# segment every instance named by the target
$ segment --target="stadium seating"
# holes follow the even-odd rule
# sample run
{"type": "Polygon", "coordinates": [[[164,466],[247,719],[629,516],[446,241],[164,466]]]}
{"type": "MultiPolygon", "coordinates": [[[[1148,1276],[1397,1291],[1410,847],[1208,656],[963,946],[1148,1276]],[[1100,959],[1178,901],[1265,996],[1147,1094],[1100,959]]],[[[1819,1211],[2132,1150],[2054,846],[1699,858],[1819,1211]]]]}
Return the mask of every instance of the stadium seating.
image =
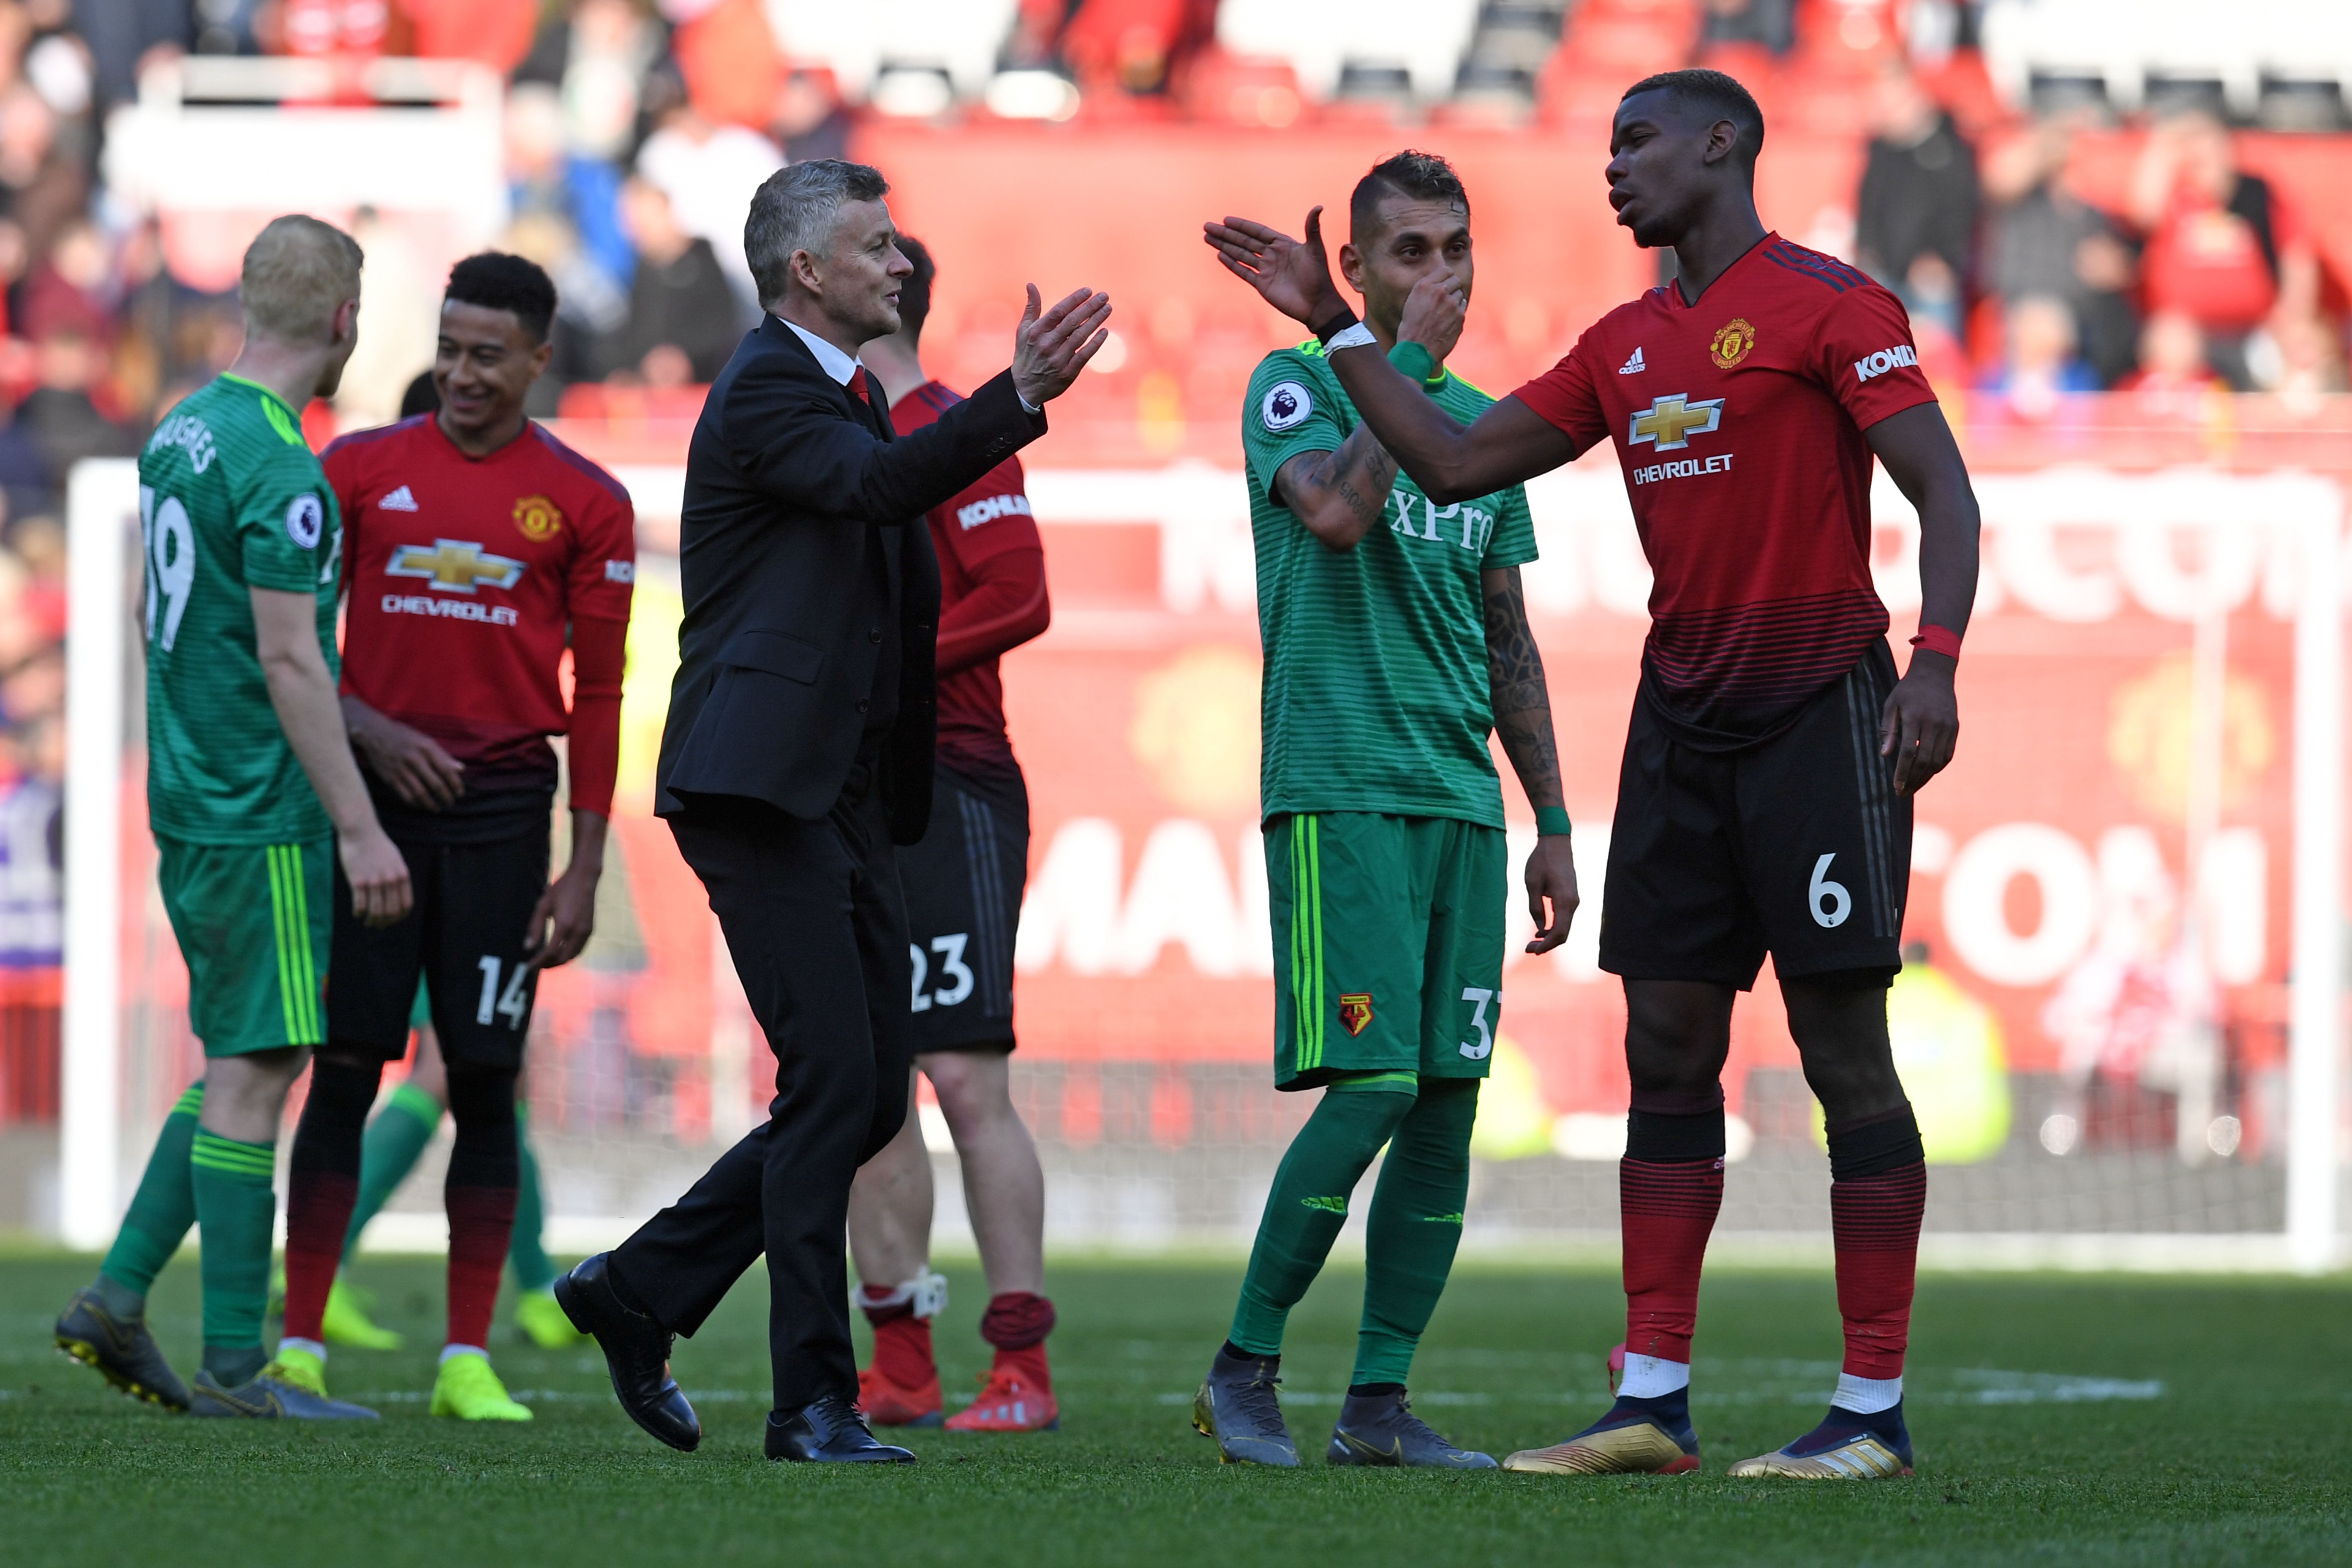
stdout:
{"type": "Polygon", "coordinates": [[[768,18],[785,51],[795,58],[818,61],[831,68],[843,94],[854,103],[868,99],[878,77],[898,69],[942,74],[959,98],[980,97],[993,72],[1018,11],[1017,0],[766,0],[768,18]]]}
{"type": "Polygon", "coordinates": [[[2216,29],[2209,0],[1990,0],[1983,23],[1984,52],[1991,75],[2013,104],[2026,104],[2037,89],[2063,91],[2071,83],[2098,94],[2117,110],[2135,110],[2179,92],[2218,93],[2231,113],[2244,118],[2262,113],[2273,100],[2290,107],[2332,83],[2339,94],[2352,85],[2352,10],[2336,0],[2283,0],[2233,13],[2230,27],[2216,29]]]}
{"type": "Polygon", "coordinates": [[[1319,100],[1337,97],[1351,76],[1368,81],[1400,74],[1414,98],[1432,102],[1451,94],[1479,21],[1479,0],[1289,0],[1283,4],[1241,4],[1227,0],[1217,15],[1217,42],[1238,55],[1273,57],[1290,63],[1306,94],[1319,100]]]}

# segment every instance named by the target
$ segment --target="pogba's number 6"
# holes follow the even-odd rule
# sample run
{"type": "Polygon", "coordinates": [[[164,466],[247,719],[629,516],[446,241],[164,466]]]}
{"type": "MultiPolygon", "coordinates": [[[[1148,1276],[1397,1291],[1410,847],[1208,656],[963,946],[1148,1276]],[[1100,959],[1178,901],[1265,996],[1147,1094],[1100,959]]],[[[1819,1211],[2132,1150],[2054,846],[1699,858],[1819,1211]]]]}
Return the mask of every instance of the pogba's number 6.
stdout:
{"type": "Polygon", "coordinates": [[[1852,910],[1852,900],[1847,889],[1840,883],[1827,879],[1826,874],[1835,858],[1835,852],[1822,854],[1814,866],[1808,889],[1809,909],[1817,924],[1824,928],[1836,928],[1846,921],[1852,910]]]}

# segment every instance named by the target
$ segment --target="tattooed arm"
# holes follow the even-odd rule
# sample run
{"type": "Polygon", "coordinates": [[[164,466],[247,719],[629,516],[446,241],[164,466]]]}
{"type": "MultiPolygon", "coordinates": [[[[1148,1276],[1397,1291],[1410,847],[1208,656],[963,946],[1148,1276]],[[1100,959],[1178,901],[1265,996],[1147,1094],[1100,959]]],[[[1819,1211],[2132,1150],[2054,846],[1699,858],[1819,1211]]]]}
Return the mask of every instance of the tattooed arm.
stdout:
{"type": "Polygon", "coordinates": [[[1335,552],[1350,550],[1381,520],[1398,468],[1396,461],[1381,445],[1368,425],[1360,425],[1334,452],[1303,453],[1285,462],[1277,472],[1274,500],[1289,509],[1319,541],[1335,552]]]}
{"type": "MultiPolygon", "coordinates": [[[[1532,807],[1565,811],[1557,745],[1541,658],[1528,625],[1518,569],[1487,569],[1481,573],[1492,710],[1496,731],[1532,807]]],[[[1565,833],[1540,835],[1524,873],[1530,911],[1537,930],[1526,951],[1532,953],[1547,952],[1565,942],[1579,899],[1570,838],[1565,833]]]]}

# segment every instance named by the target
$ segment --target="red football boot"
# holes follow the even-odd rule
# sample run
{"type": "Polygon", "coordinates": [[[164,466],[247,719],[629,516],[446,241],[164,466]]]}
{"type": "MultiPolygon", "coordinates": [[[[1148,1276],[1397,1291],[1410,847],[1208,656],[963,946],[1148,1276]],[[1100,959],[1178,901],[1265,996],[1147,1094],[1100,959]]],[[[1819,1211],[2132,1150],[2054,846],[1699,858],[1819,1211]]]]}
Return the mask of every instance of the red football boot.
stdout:
{"type": "Polygon", "coordinates": [[[1007,1433],[1054,1430],[1058,1427],[1058,1405],[1051,1391],[1042,1345],[1019,1352],[999,1351],[984,1386],[973,1404],[944,1422],[950,1431],[1007,1433]]]}
{"type": "Polygon", "coordinates": [[[943,1423],[942,1390],[935,1372],[921,1386],[908,1387],[895,1384],[877,1368],[869,1367],[860,1371],[858,1404],[872,1426],[896,1427],[938,1427],[943,1423]]]}

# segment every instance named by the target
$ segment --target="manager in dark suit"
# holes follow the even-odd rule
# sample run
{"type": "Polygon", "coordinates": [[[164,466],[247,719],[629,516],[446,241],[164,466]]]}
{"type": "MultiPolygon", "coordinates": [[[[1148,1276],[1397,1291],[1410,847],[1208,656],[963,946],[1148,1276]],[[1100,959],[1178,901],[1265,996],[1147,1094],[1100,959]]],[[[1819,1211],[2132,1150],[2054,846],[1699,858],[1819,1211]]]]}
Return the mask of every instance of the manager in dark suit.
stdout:
{"type": "Polygon", "coordinates": [[[745,247],[767,312],[713,384],[690,443],[682,519],[680,658],[659,762],[656,808],[707,889],[749,999],[779,1064],[770,1120],[725,1153],[692,1189],[611,1253],[590,1258],[558,1283],[557,1295],[576,1325],[601,1342],[622,1404],[652,1436],[685,1450],[699,1442],[698,1418],[666,1369],[674,1334],[691,1335],[754,1258],[768,1255],[774,1401],[765,1447],[771,1458],[908,1461],[913,1454],[876,1441],[857,1411],[844,1248],[852,1176],[902,1125],[911,1058],[908,941],[892,846],[919,839],[930,811],[939,571],[921,517],[1044,432],[1043,404],[1067,389],[1104,339],[1108,298],[1081,290],[1041,314],[1033,286],[1010,369],[921,432],[895,439],[885,398],[856,358],[859,344],[898,331],[899,284],[913,269],[898,249],[882,175],[865,165],[820,159],[779,170],[753,195],[745,247]]]}

